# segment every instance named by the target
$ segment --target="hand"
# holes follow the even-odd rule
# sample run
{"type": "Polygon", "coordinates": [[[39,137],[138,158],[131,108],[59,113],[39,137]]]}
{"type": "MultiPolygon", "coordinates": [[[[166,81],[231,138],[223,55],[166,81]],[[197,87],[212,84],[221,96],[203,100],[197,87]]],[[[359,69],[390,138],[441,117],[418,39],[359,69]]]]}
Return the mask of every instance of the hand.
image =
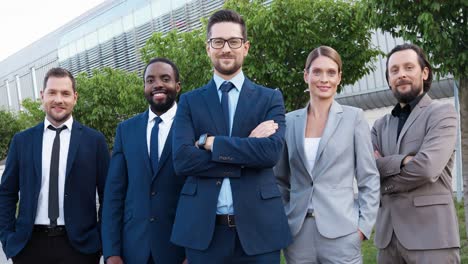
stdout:
{"type": "Polygon", "coordinates": [[[382,156],[378,150],[376,150],[375,149],[374,154],[375,159],[383,158],[382,157],[382,156]]]}
{"type": "Polygon", "coordinates": [[[216,137],[213,136],[209,136],[209,138],[208,136],[205,144],[204,149],[208,151],[212,151],[212,147],[214,142],[214,138],[216,137]]]}
{"type": "Polygon", "coordinates": [[[108,258],[107,259],[105,263],[108,264],[124,264],[124,263],[121,257],[119,256],[112,256],[108,258]]]}
{"type": "Polygon", "coordinates": [[[402,164],[405,165],[415,157],[410,155],[409,155],[407,156],[403,159],[403,160],[402,164]]]}
{"type": "Polygon", "coordinates": [[[365,235],[361,232],[362,231],[358,229],[358,233],[362,242],[364,240],[366,239],[365,235]]]}
{"type": "Polygon", "coordinates": [[[188,260],[186,259],[185,259],[182,264],[188,264],[188,260]]]}
{"type": "Polygon", "coordinates": [[[259,138],[263,138],[268,137],[274,134],[278,128],[279,127],[277,123],[276,123],[272,120],[268,120],[261,123],[250,133],[249,137],[259,138]]]}

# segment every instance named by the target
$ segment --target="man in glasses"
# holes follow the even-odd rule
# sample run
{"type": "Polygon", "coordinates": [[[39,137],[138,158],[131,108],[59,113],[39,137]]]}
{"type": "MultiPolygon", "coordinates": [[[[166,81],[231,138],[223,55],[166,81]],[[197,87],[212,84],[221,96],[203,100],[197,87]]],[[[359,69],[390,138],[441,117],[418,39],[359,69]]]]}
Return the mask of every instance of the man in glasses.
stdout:
{"type": "Polygon", "coordinates": [[[206,85],[181,96],[174,124],[173,150],[174,168],[179,177],[188,177],[181,191],[171,241],[186,248],[186,255],[189,263],[280,263],[280,249],[286,247],[292,241],[280,194],[276,185],[272,168],[278,160],[283,147],[285,128],[284,105],[281,92],[255,84],[245,77],[241,67],[251,45],[247,39],[245,23],[239,14],[230,10],[220,10],[212,15],[208,21],[206,49],[214,67],[214,78],[206,85]]]}

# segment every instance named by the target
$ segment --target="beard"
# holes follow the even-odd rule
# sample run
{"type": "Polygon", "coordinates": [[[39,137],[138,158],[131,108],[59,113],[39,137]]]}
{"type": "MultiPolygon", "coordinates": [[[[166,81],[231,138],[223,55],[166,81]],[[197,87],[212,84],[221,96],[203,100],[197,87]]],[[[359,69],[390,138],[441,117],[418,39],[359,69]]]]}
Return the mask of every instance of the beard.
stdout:
{"type": "MultiPolygon", "coordinates": [[[[224,58],[222,56],[216,61],[212,61],[214,66],[215,70],[220,73],[220,74],[229,76],[237,72],[242,66],[243,61],[239,62],[236,60],[234,60],[234,64],[230,65],[225,65],[220,62],[220,59],[224,58]]],[[[232,57],[226,56],[227,57],[231,58],[232,57]]]]}
{"type": "Polygon", "coordinates": [[[400,103],[408,104],[409,103],[415,99],[420,95],[423,88],[422,86],[416,86],[411,82],[406,81],[404,82],[400,82],[396,84],[396,86],[404,84],[409,84],[410,86],[410,90],[406,92],[403,93],[398,90],[398,87],[394,87],[396,88],[392,90],[395,97],[398,101],[400,103]]]}
{"type": "Polygon", "coordinates": [[[153,100],[153,96],[151,92],[151,94],[145,94],[146,99],[150,106],[153,112],[164,113],[172,107],[176,99],[177,94],[178,93],[174,91],[170,91],[166,90],[166,99],[162,102],[156,102],[153,100]]]}

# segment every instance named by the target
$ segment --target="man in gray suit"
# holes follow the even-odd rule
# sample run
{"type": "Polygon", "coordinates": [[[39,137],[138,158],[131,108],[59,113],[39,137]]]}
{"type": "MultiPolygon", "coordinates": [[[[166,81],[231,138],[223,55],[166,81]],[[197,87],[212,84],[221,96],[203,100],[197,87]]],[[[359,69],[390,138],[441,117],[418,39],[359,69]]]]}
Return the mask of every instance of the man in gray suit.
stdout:
{"type": "Polygon", "coordinates": [[[457,115],[452,105],[433,101],[426,93],[430,89],[432,78],[432,70],[421,48],[412,44],[404,44],[395,47],[388,55],[386,77],[389,85],[398,103],[391,112],[375,122],[372,132],[375,155],[381,179],[381,202],[376,225],[375,245],[379,248],[378,262],[383,264],[414,263],[460,263],[459,251],[460,243],[457,218],[452,197],[451,176],[457,131],[457,115]]]}

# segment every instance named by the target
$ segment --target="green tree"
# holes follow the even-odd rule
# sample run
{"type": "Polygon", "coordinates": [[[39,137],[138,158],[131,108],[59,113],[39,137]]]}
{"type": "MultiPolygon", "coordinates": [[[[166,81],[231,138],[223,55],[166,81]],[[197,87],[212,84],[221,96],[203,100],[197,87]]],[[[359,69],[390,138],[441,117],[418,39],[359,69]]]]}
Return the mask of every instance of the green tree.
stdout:
{"type": "MultiPolygon", "coordinates": [[[[320,45],[327,45],[336,49],[340,54],[344,63],[342,85],[351,84],[373,69],[372,59],[381,53],[371,46],[371,33],[366,19],[358,19],[357,15],[362,7],[359,2],[340,0],[316,0],[312,1],[294,0],[273,0],[270,5],[264,5],[262,0],[227,0],[224,7],[238,11],[245,19],[248,31],[248,37],[252,45],[243,68],[245,73],[255,81],[265,86],[282,89],[287,109],[292,110],[303,106],[309,97],[303,92],[307,87],[303,80],[303,71],[306,58],[309,52],[320,45]]],[[[165,36],[159,33],[152,36],[142,50],[142,56],[146,62],[152,57],[159,56],[167,57],[173,60],[180,68],[182,80],[182,88],[186,91],[200,86],[207,82],[212,76],[212,68],[206,53],[206,20],[203,28],[189,32],[171,32],[165,36]]]]}
{"type": "Polygon", "coordinates": [[[0,126],[0,160],[1,160],[5,159],[7,154],[10,142],[14,134],[19,131],[19,127],[16,115],[10,111],[1,109],[0,112],[0,124],[2,124],[2,126],[0,126]]]}
{"type": "Polygon", "coordinates": [[[77,83],[78,101],[74,109],[73,115],[79,122],[103,132],[110,147],[113,146],[115,131],[118,123],[133,116],[138,113],[144,111],[147,106],[144,96],[144,88],[142,78],[133,73],[129,73],[121,70],[117,70],[108,68],[93,71],[91,78],[85,73],[80,73],[76,79],[77,83]]]}
{"type": "MultiPolygon", "coordinates": [[[[461,131],[463,162],[463,167],[468,168],[468,33],[467,27],[468,13],[468,0],[435,1],[425,0],[408,1],[404,0],[362,0],[365,5],[363,16],[370,18],[375,27],[390,32],[393,36],[402,38],[420,46],[428,53],[430,62],[436,66],[434,70],[440,76],[452,74],[457,84],[460,101],[461,131]]],[[[465,219],[468,220],[468,170],[463,171],[464,185],[464,195],[465,219]]]]}
{"type": "Polygon", "coordinates": [[[15,133],[28,128],[32,127],[36,125],[44,119],[44,114],[40,107],[41,104],[40,101],[34,101],[28,98],[22,101],[23,110],[19,112],[13,112],[5,110],[0,110],[0,124],[4,124],[0,128],[0,160],[5,159],[8,152],[9,145],[11,140],[15,133]]]}

